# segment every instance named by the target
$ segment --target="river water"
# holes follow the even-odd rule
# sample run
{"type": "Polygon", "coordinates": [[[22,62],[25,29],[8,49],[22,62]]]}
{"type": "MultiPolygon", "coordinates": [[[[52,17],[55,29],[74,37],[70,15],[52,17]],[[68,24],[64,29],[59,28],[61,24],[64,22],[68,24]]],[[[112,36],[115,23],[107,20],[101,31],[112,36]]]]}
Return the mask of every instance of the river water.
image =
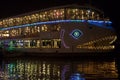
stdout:
{"type": "Polygon", "coordinates": [[[60,58],[52,57],[51,58],[47,57],[20,57],[16,58],[1,58],[0,61],[0,80],[118,80],[118,66],[116,62],[116,58],[97,57],[90,58],[86,57],[82,58],[83,57],[79,57],[75,58],[76,57],[68,58],[70,57],[62,58],[64,57],[60,58]]]}

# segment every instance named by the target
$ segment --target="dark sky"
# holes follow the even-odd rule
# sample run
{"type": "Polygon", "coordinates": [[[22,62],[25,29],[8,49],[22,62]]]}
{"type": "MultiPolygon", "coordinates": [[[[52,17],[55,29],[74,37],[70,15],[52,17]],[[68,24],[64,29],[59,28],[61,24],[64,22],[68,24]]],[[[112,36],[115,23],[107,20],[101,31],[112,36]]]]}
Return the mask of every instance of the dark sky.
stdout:
{"type": "Polygon", "coordinates": [[[110,19],[113,23],[114,28],[117,30],[118,33],[120,29],[118,28],[120,27],[119,24],[120,20],[117,18],[120,18],[119,12],[118,12],[120,9],[119,10],[120,3],[118,3],[118,0],[15,0],[17,1],[10,0],[6,1],[8,0],[1,0],[0,3],[0,19],[3,18],[9,17],[10,16],[14,16],[19,14],[26,13],[32,11],[41,10],[39,9],[47,8],[55,6],[57,6],[69,4],[81,4],[79,5],[87,4],[91,4],[91,5],[96,7],[102,10],[103,12],[104,10],[105,16],[106,16],[110,18],[110,19]]]}

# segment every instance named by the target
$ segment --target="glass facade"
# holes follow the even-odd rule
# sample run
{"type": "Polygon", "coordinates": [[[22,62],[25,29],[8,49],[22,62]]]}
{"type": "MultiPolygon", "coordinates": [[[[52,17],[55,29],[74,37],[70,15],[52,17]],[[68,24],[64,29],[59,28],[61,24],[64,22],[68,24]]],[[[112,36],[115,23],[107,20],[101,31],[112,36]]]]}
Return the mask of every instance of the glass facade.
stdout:
{"type": "Polygon", "coordinates": [[[61,9],[54,9],[41,11],[31,14],[21,16],[17,16],[12,18],[8,18],[6,19],[0,20],[0,26],[5,27],[7,27],[19,25],[28,24],[36,22],[50,21],[57,20],[72,19],[82,19],[86,20],[90,19],[95,20],[99,20],[103,18],[103,15],[101,16],[100,12],[98,12],[94,10],[90,9],[74,8],[65,8],[61,9]]]}
{"type": "Polygon", "coordinates": [[[62,27],[58,24],[48,24],[50,25],[45,24],[44,25],[30,26],[25,27],[21,28],[17,28],[13,29],[0,31],[1,34],[0,35],[1,38],[5,38],[18,37],[22,36],[23,37],[30,37],[34,35],[39,35],[41,31],[42,32],[59,32],[61,28],[62,27]]]}
{"type": "Polygon", "coordinates": [[[16,46],[14,47],[16,48],[61,48],[61,39],[46,39],[42,40],[38,39],[22,39],[24,40],[20,39],[15,39],[13,40],[4,40],[0,42],[0,46],[1,45],[3,44],[1,43],[6,44],[6,47],[10,47],[11,45],[10,45],[11,41],[14,43],[12,45],[16,46]]]}
{"type": "Polygon", "coordinates": [[[42,46],[40,47],[45,48],[61,48],[61,39],[55,39],[51,40],[41,40],[41,42],[42,46]]]}

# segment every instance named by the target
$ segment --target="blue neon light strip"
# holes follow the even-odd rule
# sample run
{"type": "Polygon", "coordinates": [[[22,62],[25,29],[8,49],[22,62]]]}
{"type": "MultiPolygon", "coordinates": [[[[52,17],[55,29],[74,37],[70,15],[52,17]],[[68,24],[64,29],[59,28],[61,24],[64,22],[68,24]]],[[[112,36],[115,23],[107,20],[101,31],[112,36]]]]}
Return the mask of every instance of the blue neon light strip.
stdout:
{"type": "Polygon", "coordinates": [[[94,21],[88,20],[88,23],[95,25],[99,27],[107,28],[112,29],[112,25],[111,27],[112,22],[110,21],[94,21]],[[108,24],[107,26],[105,25],[108,24]]]}
{"type": "MultiPolygon", "coordinates": [[[[86,22],[90,23],[94,24],[92,23],[99,24],[101,24],[104,28],[103,24],[111,24],[113,22],[109,21],[105,21],[93,20],[54,20],[56,21],[51,21],[43,22],[39,22],[28,24],[26,24],[18,26],[14,26],[6,28],[2,28],[1,30],[7,30],[15,28],[20,28],[30,26],[40,25],[45,24],[51,24],[65,22],[86,22]]],[[[98,25],[98,26],[99,26],[100,25],[98,25]]],[[[105,25],[105,27],[106,27],[106,26],[105,25]]],[[[110,27],[109,26],[109,28],[110,28],[110,27]]],[[[111,26],[111,28],[112,28],[112,27],[111,26]]]]}

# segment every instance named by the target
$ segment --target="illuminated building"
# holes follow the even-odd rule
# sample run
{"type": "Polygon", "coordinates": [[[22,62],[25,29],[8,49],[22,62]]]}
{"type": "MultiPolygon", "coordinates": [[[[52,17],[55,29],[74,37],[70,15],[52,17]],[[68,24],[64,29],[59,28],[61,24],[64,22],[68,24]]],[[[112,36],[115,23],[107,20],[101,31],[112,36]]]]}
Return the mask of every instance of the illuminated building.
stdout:
{"type": "Polygon", "coordinates": [[[9,49],[12,50],[13,48],[17,50],[21,50],[24,52],[35,52],[44,53],[42,52],[49,53],[55,53],[53,52],[62,53],[71,53],[76,52],[74,53],[85,52],[104,52],[113,50],[115,47],[113,44],[117,38],[116,34],[115,34],[114,30],[111,25],[112,25],[112,22],[108,19],[104,18],[104,13],[100,10],[89,6],[69,5],[65,5],[67,6],[62,6],[45,9],[38,11],[33,12],[20,15],[7,18],[3,19],[0,20],[0,28],[1,26],[0,33],[0,46],[4,46],[5,48],[9,50],[9,49]]]}

